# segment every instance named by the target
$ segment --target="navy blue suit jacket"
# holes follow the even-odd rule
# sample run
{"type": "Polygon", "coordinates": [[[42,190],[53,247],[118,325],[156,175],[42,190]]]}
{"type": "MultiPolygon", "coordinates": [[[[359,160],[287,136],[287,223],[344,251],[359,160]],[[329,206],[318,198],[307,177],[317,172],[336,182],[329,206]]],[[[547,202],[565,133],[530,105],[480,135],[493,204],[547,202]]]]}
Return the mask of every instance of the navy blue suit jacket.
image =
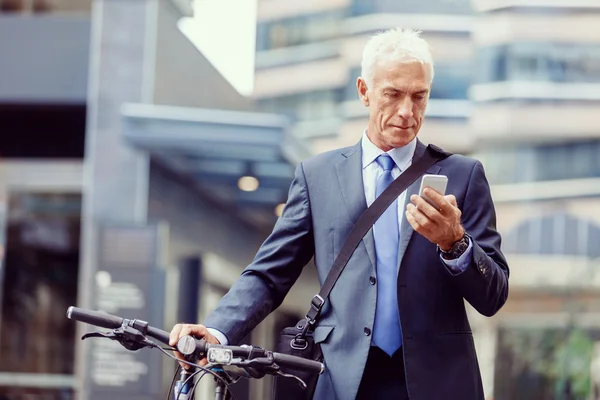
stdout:
{"type": "MultiPolygon", "coordinates": [[[[458,155],[453,155],[429,168],[427,174],[442,174],[448,177],[447,194],[454,194],[462,214],[463,226],[473,239],[472,258],[467,269],[461,274],[452,275],[440,259],[436,246],[419,234],[404,220],[400,234],[398,286],[398,304],[403,332],[406,379],[410,398],[416,400],[449,399],[483,399],[483,392],[473,339],[464,304],[464,299],[483,315],[492,316],[504,305],[508,294],[508,266],[500,250],[501,238],[495,227],[495,211],[482,165],[478,161],[458,155]]],[[[320,283],[324,281],[351,228],[366,207],[362,179],[361,147],[359,143],[354,146],[318,155],[301,163],[297,169],[283,214],[276,224],[272,233],[259,250],[255,259],[205,322],[206,326],[216,328],[225,334],[231,343],[236,343],[281,303],[307,263],[314,257],[320,283]]],[[[365,334],[365,328],[373,329],[377,288],[368,281],[375,274],[375,247],[371,229],[357,248],[333,290],[315,332],[315,340],[321,344],[327,370],[318,383],[314,399],[353,399],[357,393],[372,339],[365,334]]],[[[418,191],[420,179],[407,189],[406,199],[418,191]]],[[[415,154],[415,159],[423,154],[425,146],[419,142],[415,154]]]]}

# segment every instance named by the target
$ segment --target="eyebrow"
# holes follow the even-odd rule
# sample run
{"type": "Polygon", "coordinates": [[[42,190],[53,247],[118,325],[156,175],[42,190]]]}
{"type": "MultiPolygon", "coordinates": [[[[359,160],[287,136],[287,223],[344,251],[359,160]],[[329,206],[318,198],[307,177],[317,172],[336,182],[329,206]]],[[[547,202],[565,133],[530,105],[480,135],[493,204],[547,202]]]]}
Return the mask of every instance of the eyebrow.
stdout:
{"type": "MultiPolygon", "coordinates": [[[[395,88],[391,86],[387,86],[382,89],[383,92],[385,92],[389,91],[399,93],[399,92],[403,92],[402,90],[395,88]]],[[[417,91],[412,94],[425,94],[429,92],[429,89],[421,89],[417,91]]]]}

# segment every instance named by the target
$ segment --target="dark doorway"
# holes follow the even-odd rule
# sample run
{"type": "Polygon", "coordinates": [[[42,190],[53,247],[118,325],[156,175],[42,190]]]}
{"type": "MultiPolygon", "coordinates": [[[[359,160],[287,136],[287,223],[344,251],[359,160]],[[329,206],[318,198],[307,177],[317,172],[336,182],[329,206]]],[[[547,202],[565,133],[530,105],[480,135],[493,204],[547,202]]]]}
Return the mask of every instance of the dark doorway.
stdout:
{"type": "Polygon", "coordinates": [[[76,304],[78,278],[81,201],[81,194],[10,193],[8,200],[7,226],[5,256],[3,264],[1,294],[2,308],[0,331],[0,372],[70,375],[74,372],[75,325],[64,316],[68,306],[76,304]]]}

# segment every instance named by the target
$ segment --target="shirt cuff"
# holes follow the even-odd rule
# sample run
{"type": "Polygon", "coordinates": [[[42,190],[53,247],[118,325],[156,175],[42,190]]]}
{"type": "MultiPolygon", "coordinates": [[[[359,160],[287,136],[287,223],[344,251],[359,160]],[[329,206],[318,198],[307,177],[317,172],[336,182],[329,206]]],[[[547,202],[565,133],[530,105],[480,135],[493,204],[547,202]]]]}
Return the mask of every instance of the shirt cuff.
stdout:
{"type": "Polygon", "coordinates": [[[469,236],[469,245],[465,252],[457,259],[448,260],[443,258],[440,253],[440,258],[446,266],[449,271],[452,275],[457,275],[465,271],[469,266],[472,259],[472,249],[473,247],[472,240],[469,236]]]}
{"type": "Polygon", "coordinates": [[[220,343],[222,345],[229,345],[227,337],[220,331],[214,328],[207,328],[208,332],[212,334],[220,343]]]}

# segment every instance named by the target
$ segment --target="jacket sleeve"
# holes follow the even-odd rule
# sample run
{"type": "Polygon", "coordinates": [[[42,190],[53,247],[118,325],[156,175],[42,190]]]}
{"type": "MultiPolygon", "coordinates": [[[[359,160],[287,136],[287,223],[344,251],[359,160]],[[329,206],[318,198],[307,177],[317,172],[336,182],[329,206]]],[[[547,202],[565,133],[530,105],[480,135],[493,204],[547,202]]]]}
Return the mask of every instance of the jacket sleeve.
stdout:
{"type": "Polygon", "coordinates": [[[308,191],[302,164],[299,164],[289,191],[288,198],[281,217],[277,221],[272,232],[259,249],[252,263],[246,267],[237,281],[219,303],[217,307],[204,322],[205,326],[217,329],[226,336],[230,344],[236,344],[259,324],[266,316],[280,305],[288,292],[300,275],[303,268],[314,255],[314,243],[308,191]]]}
{"type": "Polygon", "coordinates": [[[486,316],[491,316],[497,313],[507,300],[508,294],[508,287],[509,269],[505,258],[501,252],[501,238],[496,229],[496,218],[494,205],[492,200],[489,186],[481,163],[477,161],[472,170],[462,209],[462,221],[465,231],[472,237],[472,256],[466,269],[460,274],[452,275],[452,279],[465,299],[479,312],[486,316]]]}

